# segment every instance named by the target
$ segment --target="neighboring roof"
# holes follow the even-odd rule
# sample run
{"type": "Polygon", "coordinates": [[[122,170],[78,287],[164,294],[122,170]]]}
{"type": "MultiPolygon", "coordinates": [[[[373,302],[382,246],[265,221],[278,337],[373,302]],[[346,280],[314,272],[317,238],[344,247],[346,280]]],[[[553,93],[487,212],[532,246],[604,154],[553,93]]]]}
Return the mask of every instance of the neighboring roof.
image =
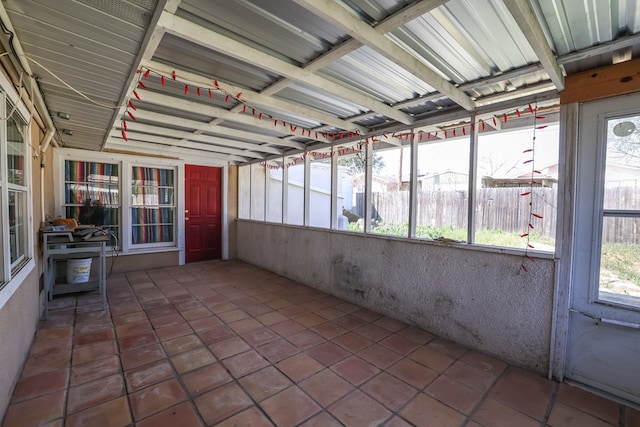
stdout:
{"type": "MultiPolygon", "coordinates": [[[[153,153],[213,163],[246,163],[338,143],[342,144],[362,140],[365,136],[406,131],[412,127],[430,132],[465,119],[473,109],[484,120],[536,103],[552,105],[563,86],[564,75],[608,64],[621,55],[638,56],[640,49],[640,13],[634,0],[602,1],[554,0],[358,0],[319,2],[312,0],[6,0],[2,2],[16,37],[4,37],[3,44],[19,43],[33,69],[64,146],[94,150],[103,149],[153,153]],[[69,120],[58,117],[57,113],[69,113],[69,120]]],[[[502,127],[519,126],[516,116],[502,127]]],[[[402,141],[392,138],[387,142],[399,145],[402,141]]]]}

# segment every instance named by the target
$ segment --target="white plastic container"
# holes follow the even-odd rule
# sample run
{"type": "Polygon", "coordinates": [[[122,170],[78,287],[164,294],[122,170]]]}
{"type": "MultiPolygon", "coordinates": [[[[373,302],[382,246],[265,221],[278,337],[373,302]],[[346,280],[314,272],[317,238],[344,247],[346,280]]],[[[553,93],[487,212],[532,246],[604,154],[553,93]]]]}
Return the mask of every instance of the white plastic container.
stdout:
{"type": "Polygon", "coordinates": [[[92,258],[87,258],[85,259],[71,259],[67,260],[67,264],[66,275],[67,283],[73,284],[80,283],[84,283],[88,282],[90,274],[92,258]]]}

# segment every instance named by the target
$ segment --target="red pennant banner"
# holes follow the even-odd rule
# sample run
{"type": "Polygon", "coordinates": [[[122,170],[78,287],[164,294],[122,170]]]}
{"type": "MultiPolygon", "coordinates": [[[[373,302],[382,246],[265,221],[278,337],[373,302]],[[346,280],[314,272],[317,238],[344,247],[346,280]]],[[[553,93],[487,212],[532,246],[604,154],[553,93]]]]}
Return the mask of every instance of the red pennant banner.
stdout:
{"type": "Polygon", "coordinates": [[[126,133],[123,129],[121,132],[122,139],[126,141],[128,141],[128,139],[126,135],[126,133]]]}

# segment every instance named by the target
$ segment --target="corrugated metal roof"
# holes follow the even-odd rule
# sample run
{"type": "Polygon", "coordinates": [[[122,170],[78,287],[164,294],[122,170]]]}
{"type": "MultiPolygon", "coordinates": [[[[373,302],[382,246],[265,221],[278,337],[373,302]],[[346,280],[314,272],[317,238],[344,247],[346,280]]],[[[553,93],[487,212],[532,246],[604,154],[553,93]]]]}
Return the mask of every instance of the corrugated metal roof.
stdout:
{"type": "MultiPolygon", "coordinates": [[[[640,55],[640,10],[636,0],[597,1],[569,0],[529,0],[545,40],[528,40],[511,11],[521,1],[485,0],[345,0],[326,3],[326,7],[342,6],[323,18],[311,0],[76,0],[4,0],[4,4],[18,39],[38,76],[50,113],[70,112],[71,121],[55,121],[59,128],[73,129],[73,137],[62,136],[66,146],[99,150],[104,145],[122,148],[121,126],[129,100],[136,104],[140,121],[127,148],[137,150],[135,140],[164,145],[178,137],[162,139],[163,129],[182,130],[180,149],[200,157],[225,155],[215,150],[220,144],[211,143],[211,150],[189,150],[183,145],[190,132],[198,143],[227,135],[230,141],[255,142],[255,151],[245,148],[247,161],[253,161],[257,152],[268,158],[276,148],[285,154],[328,141],[358,139],[353,135],[406,128],[442,117],[443,123],[468,116],[465,100],[486,112],[487,104],[503,110],[501,101],[547,99],[553,96],[553,70],[542,67],[531,43],[547,44],[568,74],[611,63],[615,51],[628,48],[634,56],[640,55]],[[141,102],[132,96],[139,66],[154,72],[144,81],[148,89],[137,88],[141,102]],[[212,98],[194,93],[198,87],[215,90],[212,98]]],[[[235,150],[233,161],[243,158],[235,150]]]]}

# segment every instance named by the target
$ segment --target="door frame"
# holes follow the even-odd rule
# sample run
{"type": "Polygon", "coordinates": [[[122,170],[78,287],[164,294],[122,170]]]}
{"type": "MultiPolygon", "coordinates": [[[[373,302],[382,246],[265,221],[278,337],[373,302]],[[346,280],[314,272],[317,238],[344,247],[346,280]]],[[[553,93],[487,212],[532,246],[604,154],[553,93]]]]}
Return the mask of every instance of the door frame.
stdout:
{"type": "MultiPolygon", "coordinates": [[[[566,378],[568,366],[570,316],[588,304],[593,304],[593,286],[583,289],[581,295],[589,299],[576,308],[573,299],[574,293],[580,291],[577,286],[578,281],[593,278],[594,271],[597,272],[597,266],[592,266],[585,271],[576,273],[575,262],[580,255],[584,261],[592,264],[594,259],[599,260],[599,256],[594,256],[591,250],[586,256],[584,248],[579,248],[576,233],[585,232],[577,229],[581,224],[576,219],[581,205],[576,198],[584,194],[585,182],[579,182],[578,153],[581,125],[581,112],[592,106],[601,106],[606,102],[616,103],[616,99],[629,98],[631,102],[640,97],[638,93],[581,104],[575,103],[561,105],[560,163],[562,174],[559,178],[558,227],[556,242],[557,263],[554,296],[554,309],[552,327],[552,341],[550,359],[549,378],[554,378],[560,381],[571,380],[566,378]]],[[[599,149],[590,156],[590,161],[599,162],[604,151],[601,139],[607,134],[602,130],[601,123],[606,119],[630,113],[638,112],[639,108],[618,108],[611,112],[596,112],[598,118],[596,139],[599,149]]],[[[589,193],[598,198],[603,177],[603,170],[594,174],[589,193]]],[[[610,394],[614,388],[609,389],[605,387],[594,391],[623,401],[625,397],[617,397],[610,394]]],[[[600,221],[601,206],[591,212],[591,223],[600,221]]],[[[601,318],[610,315],[610,310],[600,310],[601,318]]],[[[599,198],[591,203],[593,208],[600,200],[599,198]]],[[[589,231],[590,237],[599,230],[599,225],[594,232],[589,231]]]]}

